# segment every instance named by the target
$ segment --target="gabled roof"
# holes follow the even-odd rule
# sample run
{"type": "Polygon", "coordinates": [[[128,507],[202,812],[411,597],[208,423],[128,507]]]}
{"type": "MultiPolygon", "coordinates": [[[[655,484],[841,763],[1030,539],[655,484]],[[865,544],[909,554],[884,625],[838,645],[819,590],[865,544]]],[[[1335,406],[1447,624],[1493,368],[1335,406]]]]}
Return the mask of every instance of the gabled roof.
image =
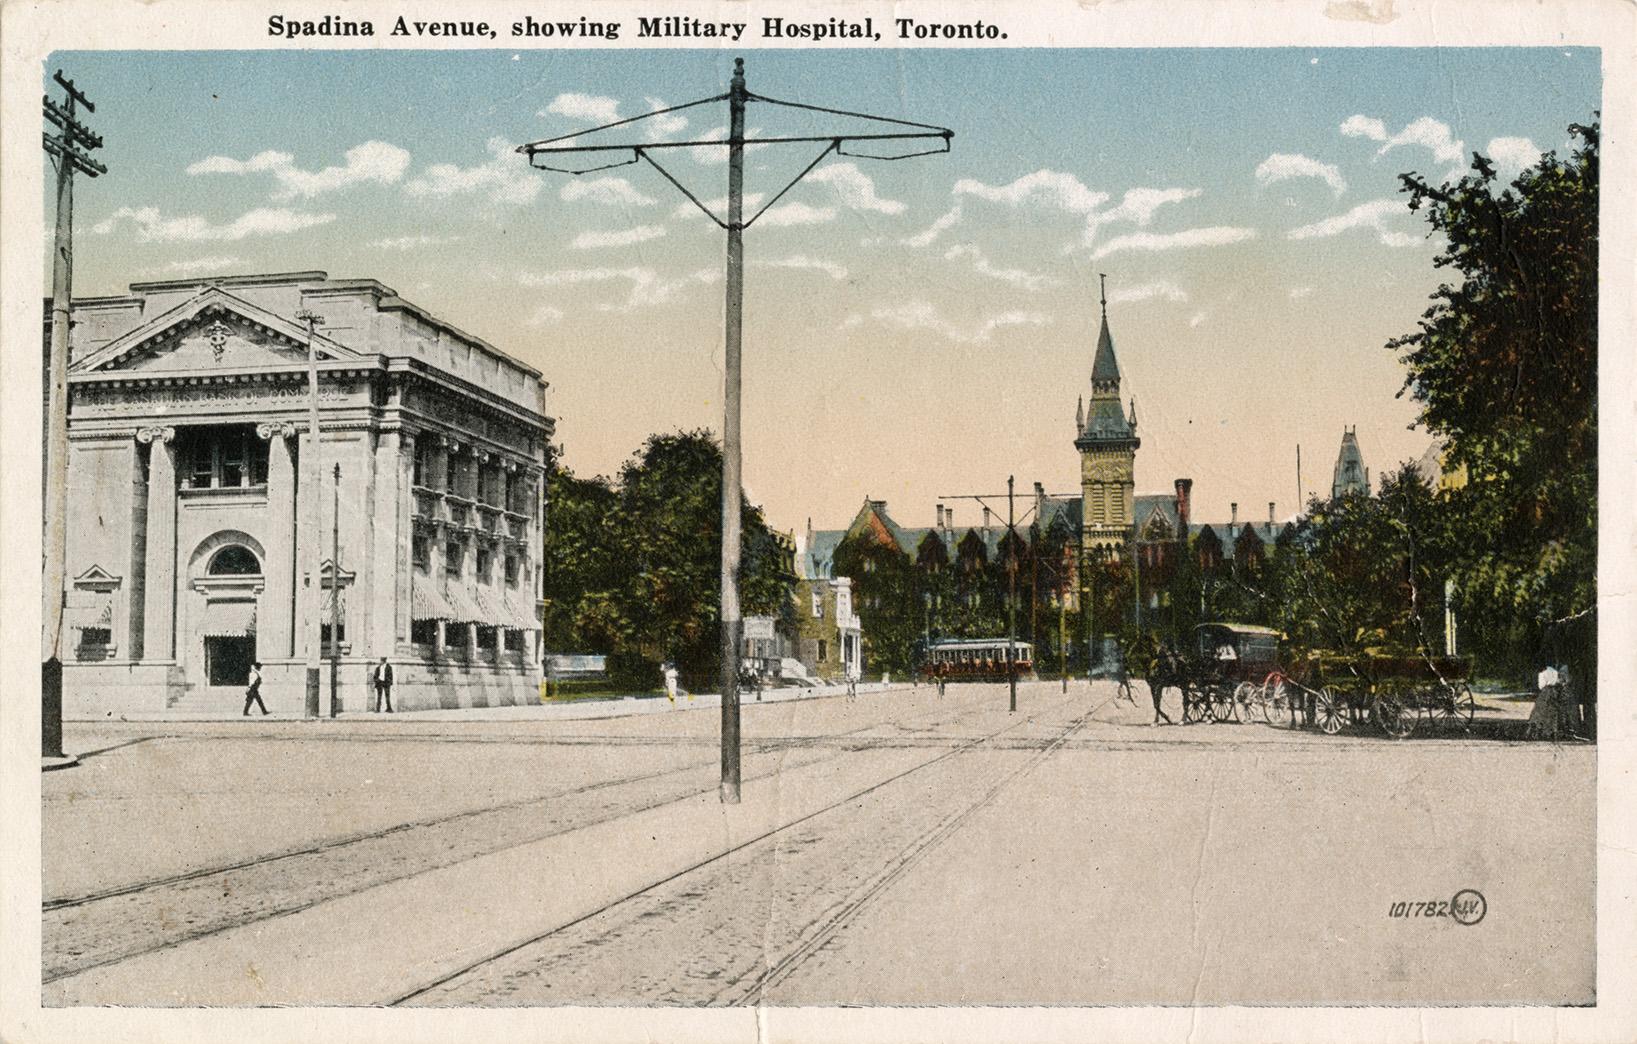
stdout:
{"type": "MultiPolygon", "coordinates": [[[[305,328],[275,313],[227,292],[218,286],[209,286],[175,307],[143,323],[73,364],[72,370],[75,374],[117,369],[122,361],[134,355],[165,350],[181,335],[212,319],[233,315],[276,341],[305,352],[308,335],[305,328]]],[[[362,354],[315,332],[312,339],[318,356],[322,359],[361,360],[362,354]]]]}

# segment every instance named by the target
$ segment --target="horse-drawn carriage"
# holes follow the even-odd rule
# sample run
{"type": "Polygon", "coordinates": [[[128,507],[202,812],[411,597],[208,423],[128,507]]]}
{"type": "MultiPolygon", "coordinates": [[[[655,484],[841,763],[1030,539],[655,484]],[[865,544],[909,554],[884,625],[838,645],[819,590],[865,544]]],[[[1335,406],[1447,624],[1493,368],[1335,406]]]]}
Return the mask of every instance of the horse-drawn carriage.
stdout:
{"type": "Polygon", "coordinates": [[[1469,684],[1470,662],[1462,658],[1407,655],[1313,653],[1280,666],[1278,632],[1264,627],[1227,623],[1206,623],[1196,627],[1192,649],[1160,654],[1150,672],[1150,685],[1177,688],[1182,693],[1184,723],[1262,720],[1266,722],[1314,725],[1331,736],[1349,725],[1373,721],[1391,738],[1405,738],[1423,723],[1433,726],[1466,726],[1474,719],[1475,703],[1469,684]]]}

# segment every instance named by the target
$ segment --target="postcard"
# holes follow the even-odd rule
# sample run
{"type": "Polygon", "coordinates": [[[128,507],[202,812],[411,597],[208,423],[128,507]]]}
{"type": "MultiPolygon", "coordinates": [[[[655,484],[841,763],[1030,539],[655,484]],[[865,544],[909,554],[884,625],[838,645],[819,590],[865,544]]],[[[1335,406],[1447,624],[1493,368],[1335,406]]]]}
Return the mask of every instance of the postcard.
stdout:
{"type": "Polygon", "coordinates": [[[1632,1039],[1632,645],[1633,11],[1620,3],[689,3],[194,3],[7,4],[3,32],[6,687],[5,1040],[1225,1040],[1608,1041],[1632,1039]]]}

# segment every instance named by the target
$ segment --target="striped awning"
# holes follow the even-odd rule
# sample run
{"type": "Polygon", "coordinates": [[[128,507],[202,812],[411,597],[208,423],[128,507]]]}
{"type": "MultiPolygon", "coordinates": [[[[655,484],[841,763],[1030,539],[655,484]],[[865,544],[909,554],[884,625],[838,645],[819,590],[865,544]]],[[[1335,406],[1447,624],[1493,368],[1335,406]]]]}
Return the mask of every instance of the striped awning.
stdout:
{"type": "Polygon", "coordinates": [[[414,620],[440,620],[448,622],[455,622],[456,618],[453,611],[437,586],[431,582],[422,582],[418,576],[413,583],[411,595],[411,615],[414,620]]]}
{"type": "Polygon", "coordinates": [[[490,622],[476,602],[470,590],[462,586],[452,586],[445,590],[445,596],[450,608],[451,616],[448,618],[455,622],[481,624],[490,622]]]}
{"type": "Polygon", "coordinates": [[[506,625],[507,623],[502,617],[502,608],[494,592],[487,586],[480,584],[471,590],[478,616],[474,622],[487,624],[506,625]]]}
{"type": "Polygon", "coordinates": [[[503,598],[504,617],[507,621],[507,625],[517,630],[533,630],[538,629],[539,623],[534,613],[526,604],[515,597],[513,592],[508,590],[503,598]]]}
{"type": "Polygon", "coordinates": [[[92,605],[68,609],[65,614],[69,627],[77,629],[98,628],[112,628],[113,606],[111,600],[104,600],[92,605]]]}
{"type": "Polygon", "coordinates": [[[253,636],[256,632],[256,603],[252,601],[212,601],[207,603],[200,632],[204,636],[242,637],[253,636]]]}

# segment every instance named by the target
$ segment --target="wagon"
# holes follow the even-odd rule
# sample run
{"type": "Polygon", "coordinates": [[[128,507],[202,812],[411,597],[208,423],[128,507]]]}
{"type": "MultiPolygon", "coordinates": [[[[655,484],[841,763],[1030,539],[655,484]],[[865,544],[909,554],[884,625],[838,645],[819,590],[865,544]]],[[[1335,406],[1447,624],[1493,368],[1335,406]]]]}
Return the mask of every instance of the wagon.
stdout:
{"type": "Polygon", "coordinates": [[[1277,668],[1280,632],[1265,627],[1233,623],[1212,622],[1198,625],[1182,686],[1185,722],[1192,723],[1210,718],[1219,722],[1249,720],[1266,680],[1277,668]]]}
{"type": "Polygon", "coordinates": [[[1372,719],[1388,736],[1398,739],[1409,737],[1419,726],[1446,727],[1470,725],[1475,715],[1475,701],[1470,687],[1471,663],[1466,658],[1366,653],[1355,656],[1333,658],[1326,672],[1333,678],[1329,687],[1343,697],[1354,720],[1372,719]]]}

